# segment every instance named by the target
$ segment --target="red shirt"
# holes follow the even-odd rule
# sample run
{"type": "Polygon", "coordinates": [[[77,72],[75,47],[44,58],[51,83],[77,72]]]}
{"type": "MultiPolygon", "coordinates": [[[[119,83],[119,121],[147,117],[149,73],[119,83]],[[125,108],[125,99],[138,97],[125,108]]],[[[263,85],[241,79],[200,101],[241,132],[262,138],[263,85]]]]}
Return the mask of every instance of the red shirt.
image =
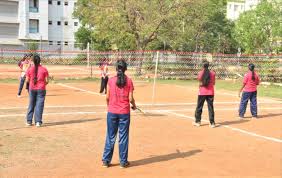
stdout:
{"type": "Polygon", "coordinates": [[[259,85],[260,80],[258,75],[257,75],[255,71],[255,79],[253,82],[252,77],[252,73],[250,70],[249,72],[245,74],[244,78],[243,83],[245,86],[243,91],[248,92],[252,92],[257,91],[257,85],[259,85]]]}
{"type": "Polygon", "coordinates": [[[132,80],[128,77],[126,75],[126,79],[127,78],[125,87],[121,88],[120,88],[116,85],[117,77],[117,76],[110,78],[108,84],[110,97],[109,95],[109,101],[108,112],[110,112],[116,114],[126,114],[130,113],[129,92],[133,92],[134,88],[132,80]]]}
{"type": "MultiPolygon", "coordinates": [[[[214,95],[214,91],[215,77],[215,73],[214,71],[210,71],[210,81],[208,85],[209,86],[200,86],[199,89],[199,95],[214,95]]],[[[198,80],[201,81],[204,71],[205,70],[203,70],[199,72],[198,76],[198,80]]]]}
{"type": "Polygon", "coordinates": [[[49,74],[46,68],[40,65],[38,67],[37,81],[36,85],[34,85],[34,81],[35,75],[34,76],[35,70],[35,66],[30,67],[27,72],[26,76],[30,79],[30,90],[46,90],[46,80],[45,80],[49,75],[49,74]]]}

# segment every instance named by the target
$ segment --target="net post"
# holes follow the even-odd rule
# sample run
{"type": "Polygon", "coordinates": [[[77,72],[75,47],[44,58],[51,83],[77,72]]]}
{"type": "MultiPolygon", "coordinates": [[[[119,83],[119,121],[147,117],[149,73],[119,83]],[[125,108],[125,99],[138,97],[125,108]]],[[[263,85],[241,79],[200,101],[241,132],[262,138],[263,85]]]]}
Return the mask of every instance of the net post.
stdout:
{"type": "Polygon", "coordinates": [[[89,56],[90,48],[89,41],[87,44],[87,68],[89,68],[90,61],[89,56]]]}
{"type": "Polygon", "coordinates": [[[157,51],[157,56],[155,66],[154,81],[153,85],[152,100],[152,105],[154,105],[155,101],[155,88],[156,84],[157,72],[158,68],[159,56],[159,51],[157,51]]]}
{"type": "Polygon", "coordinates": [[[92,64],[90,65],[91,71],[91,78],[93,78],[93,70],[92,66],[93,68],[92,64]]]}

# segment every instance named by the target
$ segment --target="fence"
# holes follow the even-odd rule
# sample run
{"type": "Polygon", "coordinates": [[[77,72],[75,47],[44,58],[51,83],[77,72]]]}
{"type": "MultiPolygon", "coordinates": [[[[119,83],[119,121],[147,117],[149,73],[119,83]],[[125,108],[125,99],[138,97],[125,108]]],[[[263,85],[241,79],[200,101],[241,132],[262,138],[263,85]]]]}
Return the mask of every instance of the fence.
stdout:
{"type": "MultiPolygon", "coordinates": [[[[195,79],[199,71],[202,67],[202,60],[208,60],[211,64],[211,69],[215,71],[218,79],[237,78],[244,75],[248,70],[247,65],[250,63],[254,63],[262,81],[278,82],[282,82],[282,65],[282,54],[278,55],[240,55],[242,56],[220,54],[198,53],[179,52],[169,51],[124,51],[120,52],[116,51],[105,52],[87,51],[46,51],[43,50],[39,51],[32,51],[39,53],[42,57],[42,63],[46,65],[55,66],[61,66],[62,68],[69,68],[71,65],[80,71],[84,71],[84,75],[79,75],[75,72],[65,72],[64,75],[70,78],[85,77],[93,76],[93,70],[91,70],[91,66],[97,69],[100,63],[105,60],[114,62],[110,66],[114,67],[115,60],[122,59],[127,60],[128,66],[128,73],[137,78],[143,79],[146,78],[173,79],[180,79],[184,80],[195,79]]],[[[19,50],[14,50],[2,49],[0,52],[0,64],[15,64],[22,58],[24,54],[31,51],[19,50]]]]}

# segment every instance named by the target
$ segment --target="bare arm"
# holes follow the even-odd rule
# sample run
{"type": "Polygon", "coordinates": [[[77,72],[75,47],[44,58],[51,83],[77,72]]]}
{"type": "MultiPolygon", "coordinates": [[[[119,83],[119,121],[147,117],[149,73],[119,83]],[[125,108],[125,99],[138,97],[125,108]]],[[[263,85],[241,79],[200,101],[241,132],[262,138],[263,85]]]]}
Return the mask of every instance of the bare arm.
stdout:
{"type": "Polygon", "coordinates": [[[240,98],[241,94],[241,93],[243,89],[245,86],[245,84],[243,84],[239,91],[238,95],[240,98]]]}
{"type": "Polygon", "coordinates": [[[49,82],[49,76],[45,78],[46,86],[49,82]]]}
{"type": "Polygon", "coordinates": [[[135,110],[136,109],[136,105],[135,100],[133,95],[133,91],[129,93],[129,96],[130,102],[132,105],[132,109],[135,110]]]}
{"type": "Polygon", "coordinates": [[[106,99],[107,107],[109,104],[110,90],[108,85],[107,90],[106,99]]]}
{"type": "Polygon", "coordinates": [[[29,83],[30,81],[30,79],[27,75],[26,77],[26,83],[29,83]]]}

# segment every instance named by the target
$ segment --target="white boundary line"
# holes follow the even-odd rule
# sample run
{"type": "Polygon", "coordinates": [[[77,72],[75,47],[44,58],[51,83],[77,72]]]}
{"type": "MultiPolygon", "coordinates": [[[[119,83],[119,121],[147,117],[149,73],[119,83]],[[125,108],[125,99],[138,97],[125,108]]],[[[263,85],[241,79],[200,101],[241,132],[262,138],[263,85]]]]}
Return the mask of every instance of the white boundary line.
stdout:
{"type": "Polygon", "coordinates": [[[92,94],[100,96],[103,96],[104,98],[104,95],[102,95],[99,93],[90,91],[75,87],[67,85],[60,83],[56,84],[59,85],[63,87],[72,89],[81,91],[92,94]]]}
{"type": "MultiPolygon", "coordinates": [[[[68,115],[75,114],[79,115],[84,114],[91,114],[108,113],[105,111],[101,111],[97,112],[87,111],[82,112],[78,111],[80,112],[57,112],[45,113],[42,115],[68,115]]],[[[143,110],[146,112],[152,112],[163,113],[161,112],[173,113],[179,111],[193,111],[196,109],[192,108],[194,109],[190,108],[192,109],[153,109],[143,110]]],[[[0,114],[0,118],[7,117],[11,117],[24,116],[27,114],[0,114]]],[[[282,109],[282,108],[263,108],[261,109],[267,110],[271,110],[282,109]]],[[[220,109],[216,109],[219,110],[237,110],[233,108],[222,108],[220,109]]],[[[139,113],[134,111],[133,111],[132,113],[139,113]]],[[[193,117],[188,117],[190,118],[195,118],[193,117]]],[[[203,121],[207,122],[206,120],[203,121]]],[[[189,116],[185,116],[187,117],[189,116]]]]}
{"type": "MultiPolygon", "coordinates": [[[[56,84],[67,88],[68,88],[81,91],[92,94],[101,96],[105,96],[100,94],[101,93],[94,92],[87,90],[71,86],[60,83],[56,84]]],[[[257,102],[260,103],[282,103],[282,101],[269,99],[264,99],[259,97],[258,100],[263,101],[261,102],[257,102]]],[[[222,95],[237,96],[237,97],[239,96],[234,94],[222,92],[219,92],[215,95],[222,95]]],[[[234,102],[214,102],[215,104],[219,103],[224,104],[234,103],[235,104],[239,104],[240,101],[236,102],[238,103],[234,102]]],[[[178,85],[174,85],[174,86],[182,88],[188,88],[183,86],[178,85]]],[[[195,104],[193,103],[179,103],[180,104],[178,105],[189,104],[195,104]]],[[[163,85],[167,85],[169,84],[165,84],[163,85]]],[[[147,105],[151,105],[153,104],[149,104],[147,105]]],[[[175,104],[179,104],[177,103],[175,103],[175,104]]],[[[193,90],[195,89],[190,89],[193,90]]]]}
{"type": "MultiPolygon", "coordinates": [[[[226,128],[242,133],[267,140],[273,141],[275,142],[282,143],[282,140],[277,138],[270,137],[261,135],[251,132],[233,127],[227,125],[221,124],[217,124],[219,125],[226,128]]],[[[57,113],[59,112],[51,113],[47,113],[43,114],[44,116],[53,115],[82,115],[93,114],[104,113],[108,113],[105,111],[101,112],[67,112],[57,113]]],[[[194,120],[194,117],[188,116],[183,114],[179,114],[174,112],[171,112],[175,110],[147,110],[151,112],[166,113],[174,115],[185,118],[190,118],[188,119],[194,120]]],[[[23,117],[27,115],[25,114],[8,114],[6,115],[0,115],[0,118],[11,117],[16,117],[21,116],[23,117]]],[[[202,121],[206,122],[210,122],[209,121],[202,119],[202,121]]]]}
{"type": "MultiPolygon", "coordinates": [[[[224,95],[237,97],[239,100],[238,95],[232,93],[222,92],[217,92],[218,90],[217,91],[215,87],[215,96],[218,95],[224,95]]],[[[190,90],[194,91],[198,91],[198,89],[194,88],[191,89],[192,88],[188,88],[189,86],[186,87],[186,86],[177,85],[173,85],[179,88],[189,89],[190,90]]],[[[277,100],[273,99],[269,99],[258,97],[258,100],[272,102],[278,102],[276,101],[280,102],[277,100]]],[[[170,84],[166,84],[164,85],[168,85],[170,84]]]]}
{"type": "MultiPolygon", "coordinates": [[[[217,124],[225,128],[231,129],[231,130],[235,131],[249,135],[256,137],[266,139],[264,140],[269,140],[275,142],[282,143],[282,140],[277,138],[270,137],[261,135],[255,133],[240,129],[226,125],[222,124],[217,124]]],[[[180,114],[173,112],[169,111],[165,111],[163,112],[167,113],[181,117],[185,118],[189,118],[189,119],[193,120],[196,118],[182,114],[180,114]]],[[[209,121],[202,119],[203,121],[208,122],[209,122],[209,121]]]]}
{"type": "MultiPolygon", "coordinates": [[[[68,106],[56,105],[46,106],[43,108],[78,108],[97,107],[106,107],[106,105],[104,104],[98,104],[96,105],[72,105],[68,106]]],[[[198,103],[157,103],[153,105],[156,106],[184,106],[195,105],[198,103]]],[[[27,107],[0,107],[0,110],[4,110],[21,109],[27,109],[27,107]]],[[[281,107],[259,107],[259,109],[272,110],[278,109],[282,109],[281,107]]],[[[232,107],[232,104],[234,104],[238,105],[238,103],[230,102],[215,102],[215,104],[230,104],[232,107]]],[[[238,108],[218,108],[218,106],[216,110],[238,110],[238,108]]],[[[143,103],[137,103],[137,106],[150,106],[153,104],[143,103]]],[[[259,102],[257,103],[264,104],[282,104],[282,101],[281,103],[277,102],[278,103],[268,102],[259,102]]],[[[189,109],[180,109],[180,111],[185,110],[191,110],[189,109]]],[[[165,110],[170,110],[168,109],[167,109],[165,110]]]]}
{"type": "MultiPolygon", "coordinates": [[[[98,112],[66,112],[58,113],[60,112],[57,112],[53,113],[46,113],[42,114],[45,116],[52,115],[78,115],[93,114],[97,114],[98,112]]],[[[7,114],[9,115],[0,115],[0,118],[11,117],[26,116],[26,114],[9,114],[11,115],[7,114]]],[[[107,113],[105,112],[99,112],[101,113],[107,113]]]]}

